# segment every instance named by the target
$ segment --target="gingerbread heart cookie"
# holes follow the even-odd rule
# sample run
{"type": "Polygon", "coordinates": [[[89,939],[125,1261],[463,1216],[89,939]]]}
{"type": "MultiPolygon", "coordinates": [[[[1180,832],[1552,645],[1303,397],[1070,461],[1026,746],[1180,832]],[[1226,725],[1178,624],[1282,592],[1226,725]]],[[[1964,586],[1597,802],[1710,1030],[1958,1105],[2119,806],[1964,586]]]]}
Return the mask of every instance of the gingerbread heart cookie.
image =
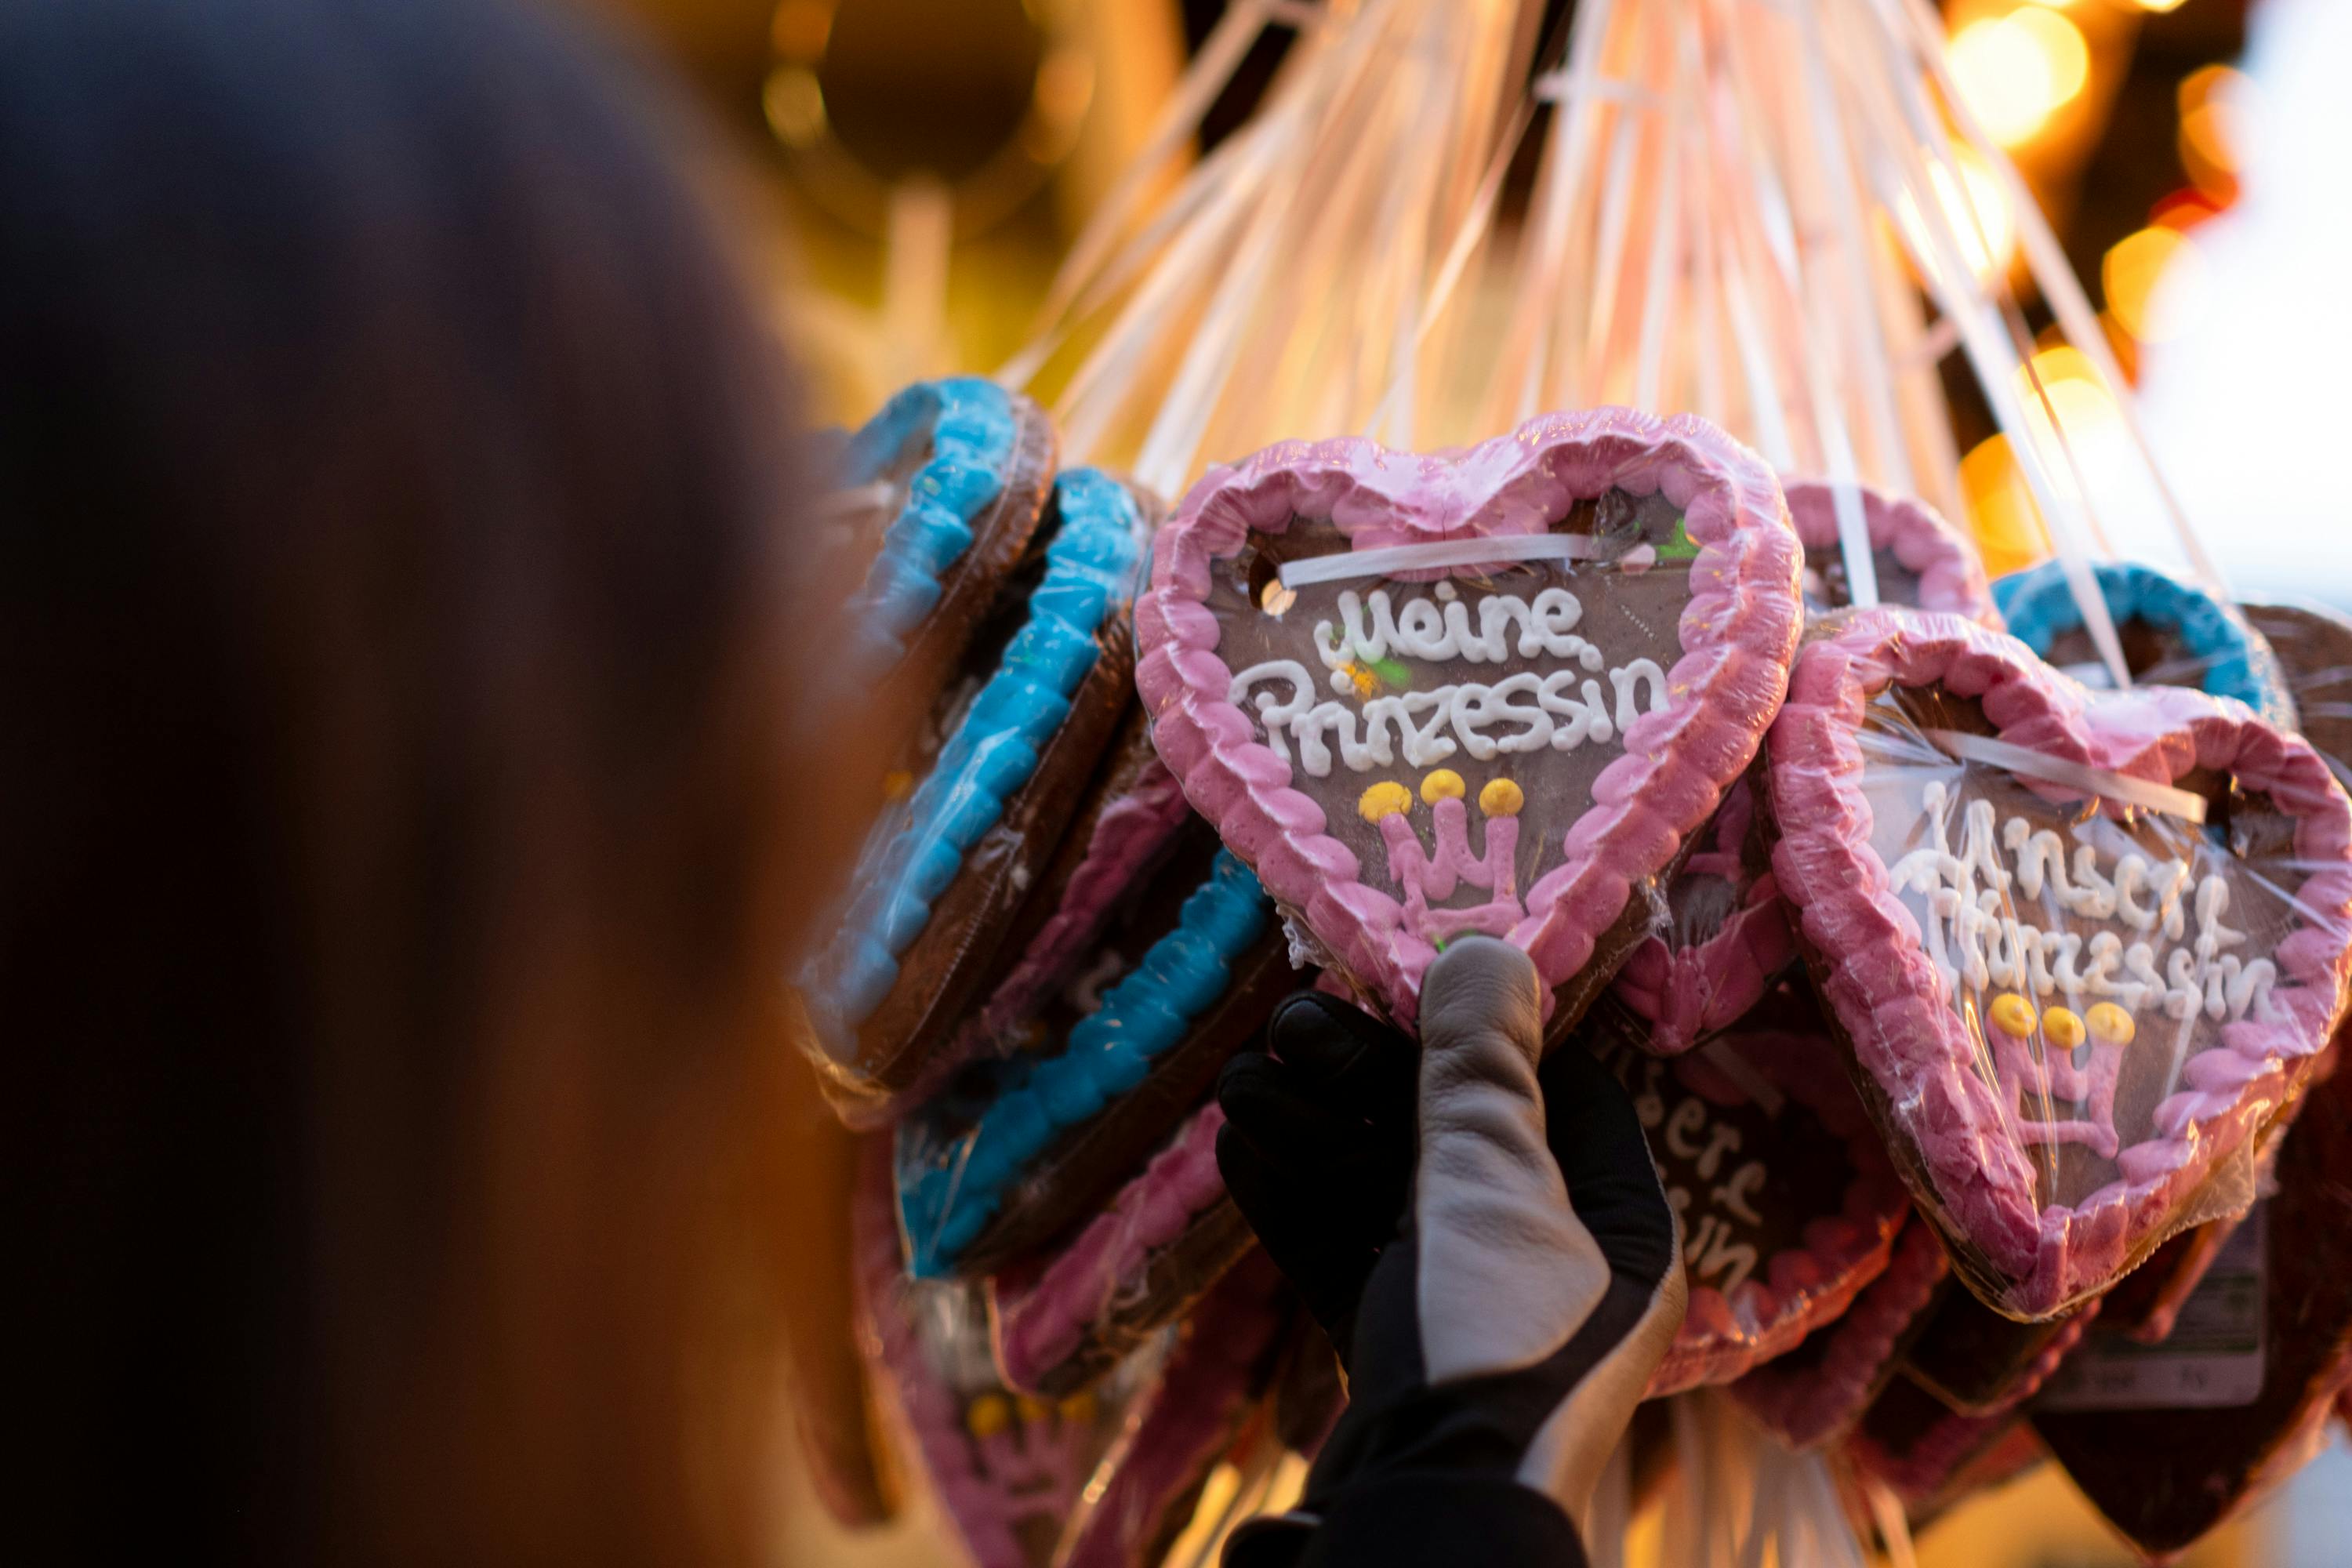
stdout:
{"type": "Polygon", "coordinates": [[[1747,764],[1782,694],[1799,623],[1797,549],[1771,472],[1752,454],[1705,422],[1606,409],[1547,416],[1465,451],[1417,457],[1357,439],[1277,446],[1202,480],[1158,533],[1151,584],[1138,602],[1139,683],[1160,752],[1192,799],[1292,918],[1312,953],[1404,1026],[1414,1022],[1421,975],[1440,944],[1465,931],[1503,935],[1529,952],[1552,994],[1553,1027],[1565,1029],[1648,927],[1653,890],[1747,764]]]}
{"type": "Polygon", "coordinates": [[[2103,1289],[2181,1226],[2219,1216],[2196,1205],[2294,1099],[2342,1013],[2352,961],[2352,804],[2309,746],[2233,705],[2174,688],[2097,699],[2008,639],[1958,618],[1880,608],[1829,624],[1805,649],[1770,743],[1769,789],[1781,836],[1772,861],[1822,991],[1916,1198],[1943,1233],[1959,1274],[1986,1302],[2016,1318],[2050,1318],[2103,1289]]]}
{"type": "Polygon", "coordinates": [[[1588,1023],[1582,1039],[1626,1087],[1647,1135],[1669,1202],[1680,1215],[1689,1305],[1683,1326],[1648,1387],[1652,1397],[1726,1381],[1797,1345],[1812,1331],[1836,1318],[1886,1265],[1892,1242],[1908,1213],[1908,1201],[1809,997],[1790,992],[1783,1006],[1669,1062],[1643,1052],[1612,1010],[1588,1023]]]}
{"type": "Polygon", "coordinates": [[[1858,509],[1870,542],[1879,603],[1962,616],[1999,630],[2003,625],[1975,545],[1925,502],[1867,487],[1806,479],[1788,479],[1783,487],[1792,522],[1804,551],[1804,594],[1808,614],[1820,615],[1852,604],[1841,541],[1839,509],[1842,500],[1858,509]]]}
{"type": "Polygon", "coordinates": [[[1261,1027],[1276,1001],[1295,984],[1271,907],[1251,873],[1195,821],[1067,983],[1037,1010],[1015,1055],[974,1060],[898,1127],[896,1162],[904,1226],[918,1275],[985,1274],[1055,1242],[1092,1215],[1141,1168],[1144,1158],[1201,1104],[1223,1060],[1261,1027]]]}
{"type": "Polygon", "coordinates": [[[982,378],[958,377],[916,383],[898,392],[833,455],[833,489],[821,507],[824,543],[841,555],[866,564],[848,625],[860,644],[847,661],[867,678],[904,662],[938,670],[954,665],[1036,528],[1055,466],[1055,443],[1048,418],[1034,404],[982,378]]]}
{"type": "Polygon", "coordinates": [[[1753,1369],[1730,1386],[1733,1399],[1787,1446],[1801,1451],[1841,1436],[1889,1385],[1902,1355],[1923,1324],[1948,1272],[1944,1252],[1931,1227],[1914,1217],[1902,1230],[1885,1270],[1858,1295],[1843,1316],[1811,1333],[1793,1351],[1753,1369]]]}
{"type": "Polygon", "coordinates": [[[987,1283],[997,1365],[1012,1386],[1040,1394],[1066,1395],[1108,1372],[1156,1331],[1180,1316],[1255,1245],[1250,1228],[1228,1196],[1215,1162],[1215,1142],[1224,1118],[1213,1101],[1196,1111],[1104,1208],[1056,1248],[1001,1268],[987,1283]]]}
{"type": "MultiPolygon", "coordinates": [[[[2281,667],[2267,641],[2235,607],[2204,591],[2143,564],[2101,562],[2091,566],[2134,683],[2183,687],[2243,701],[2272,724],[2290,730],[2296,726],[2296,711],[2281,667]]],[[[2044,659],[2097,689],[2112,685],[2060,563],[2053,561],[2002,578],[1991,589],[2011,632],[2044,659]]]]}
{"type": "Polygon", "coordinates": [[[2095,1300],[2067,1317],[2020,1322],[1992,1311],[1965,1289],[1953,1286],[1945,1289],[1904,1358],[1904,1372],[1956,1413],[1971,1415],[1993,1415],[2013,1408],[2034,1391],[2055,1365],[2050,1347],[2077,1343],[2091,1319],[2104,1312],[2105,1298],[2095,1300]]]}
{"type": "Polygon", "coordinates": [[[2313,605],[2288,603],[2245,603],[2239,609],[2270,646],[2280,665],[2296,712],[2299,731],[2334,768],[2340,781],[2352,781],[2352,618],[2336,610],[2313,605]]]}
{"type": "Polygon", "coordinates": [[[1211,1475],[1255,1425],[1262,1428],[1269,1385],[1277,1370],[1297,1305],[1281,1276],[1264,1254],[1254,1254],[1223,1278],[1180,1326],[1160,1377],[1136,1405],[1121,1440],[1081,1501],[1055,1568],[1151,1568],[1165,1562],[1174,1540],[1192,1520],[1211,1475]]]}
{"type": "Polygon", "coordinates": [[[835,929],[804,967],[798,984],[812,1058],[845,1118],[875,1125],[957,1036],[957,1025],[987,988],[1004,942],[1053,858],[1087,782],[1129,708],[1129,647],[1124,615],[1155,503],[1107,474],[1078,468],[1055,479],[1048,538],[1035,574],[1010,588],[967,679],[939,693],[932,718],[906,756],[894,802],[872,827],[835,929]]]}
{"type": "Polygon", "coordinates": [[[2313,1089],[2277,1154],[2276,1194],[2247,1217],[2182,1311],[2173,1342],[2160,1348],[2093,1346],[2123,1363],[2072,1387],[2053,1386],[2032,1417],[2040,1435],[2093,1504],[2141,1550],[2158,1557],[2182,1550],[2301,1466],[2325,1443],[2330,1409],[2352,1375],[2352,1275],[2341,1248],[2352,1229],[2352,1078],[2341,1068],[2313,1089]]]}

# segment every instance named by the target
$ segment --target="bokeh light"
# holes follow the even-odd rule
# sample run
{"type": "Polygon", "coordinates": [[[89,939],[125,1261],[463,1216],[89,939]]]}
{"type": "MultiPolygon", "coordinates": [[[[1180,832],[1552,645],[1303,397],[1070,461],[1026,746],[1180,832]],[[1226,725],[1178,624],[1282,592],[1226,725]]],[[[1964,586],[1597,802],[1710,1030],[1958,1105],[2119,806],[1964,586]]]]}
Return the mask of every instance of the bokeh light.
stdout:
{"type": "Polygon", "coordinates": [[[2196,240],[2176,228],[2158,224],[2134,233],[2109,250],[2102,265],[2102,279],[2108,308],[2120,326],[2139,342],[2163,342],[2176,338],[2193,325],[2206,296],[2208,263],[2196,240]]]}
{"type": "Polygon", "coordinates": [[[2217,65],[2195,71],[2179,85],[2178,98],[2180,118],[2178,140],[2181,163],[2198,190],[2225,205],[2235,196],[2239,172],[2244,164],[2259,115],[2257,90],[2249,78],[2230,67],[2217,65]]]}
{"type": "Polygon", "coordinates": [[[2039,133],[2059,110],[2078,96],[2089,79],[2089,48],[2079,27],[2071,19],[2043,5],[2026,5],[2003,16],[1983,18],[1965,26],[1949,40],[1948,59],[1960,94],[1990,136],[2004,146],[2019,146],[2039,133]]]}
{"type": "MultiPolygon", "coordinates": [[[[1964,145],[1955,148],[1958,176],[1940,163],[1930,169],[1930,178],[1941,212],[1972,274],[1980,281],[2008,268],[2017,246],[2016,217],[2001,178],[1986,161],[1964,145]]],[[[1932,257],[1936,251],[1919,209],[1907,190],[1898,195],[1894,210],[1907,246],[1915,256],[1932,257]]]]}

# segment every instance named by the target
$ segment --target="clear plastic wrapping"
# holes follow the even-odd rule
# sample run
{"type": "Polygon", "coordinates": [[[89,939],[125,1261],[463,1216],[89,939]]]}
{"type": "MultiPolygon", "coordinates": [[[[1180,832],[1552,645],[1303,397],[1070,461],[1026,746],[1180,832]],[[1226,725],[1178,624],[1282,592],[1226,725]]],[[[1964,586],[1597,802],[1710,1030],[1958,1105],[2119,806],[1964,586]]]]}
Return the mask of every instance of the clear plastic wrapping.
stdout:
{"type": "Polygon", "coordinates": [[[1421,974],[1441,943],[1465,931],[1502,935],[1528,950],[1552,992],[1552,1027],[1564,1032],[1659,915],[1664,879],[1749,761],[1781,697],[1799,622],[1797,548],[1771,475],[1754,456],[1704,422],[1609,409],[1548,416],[1466,451],[1419,458],[1356,440],[1278,446],[1201,481],[1160,530],[1150,585],[1138,602],[1139,682],[1161,753],[1192,798],[1310,941],[1311,960],[1333,969],[1370,1005],[1411,1028],[1421,974]]]}
{"type": "Polygon", "coordinates": [[[1646,1024],[1642,1043],[1655,1055],[1674,1056],[1737,1022],[1793,962],[1796,949],[1769,864],[1769,840],[1759,806],[1763,783],[1759,764],[1732,785],[1717,815],[1668,882],[1657,928],[1633,950],[1613,984],[1612,995],[1646,1024]]]}
{"type": "Polygon", "coordinates": [[[1293,981],[1271,905],[1248,870],[1199,825],[1180,831],[1175,847],[1130,898],[1067,984],[1041,1003],[1011,1057],[976,1058],[897,1129],[896,1166],[903,1221],[917,1274],[984,1274],[1066,1238],[1143,1169],[1148,1154],[1201,1106],[1223,1061],[1254,1035],[1293,981]]]}
{"type": "Polygon", "coordinates": [[[2342,1013],[2352,950],[2352,805],[2305,743],[2196,692],[2158,688],[2099,699],[2040,663],[2020,644],[1951,617],[1879,609],[1839,620],[1806,647],[1772,743],[1769,782],[1780,832],[1775,877],[1796,907],[1817,983],[1861,1068],[1860,1080],[1922,1208],[1943,1232],[1960,1277],[1991,1307],[2018,1318],[2052,1317],[2102,1290],[2174,1233],[2252,1201],[2252,1151],[2263,1131],[2289,1108],[2342,1013]]]}
{"type": "Polygon", "coordinates": [[[1213,1468],[1250,1429],[1266,1422],[1265,1397],[1296,1310],[1294,1300],[1270,1261],[1260,1252],[1248,1258],[1215,1287],[1178,1330],[1161,1374],[1139,1404],[1120,1439],[1086,1490],[1055,1568],[1156,1568],[1192,1515],[1213,1468]]]}
{"type": "Polygon", "coordinates": [[[1845,1075],[1840,1055],[1807,995],[1784,990],[1772,1008],[1692,1052],[1667,1061],[1643,1052],[1615,1008],[1604,1008],[1589,1020],[1582,1037],[1632,1095],[1670,1202],[1679,1215],[1689,1303],[1681,1331],[1648,1385],[1651,1397],[1728,1380],[1791,1348],[1837,1315],[1886,1265],[1893,1239],[1907,1214],[1906,1197],[1845,1075]]]}
{"type": "Polygon", "coordinates": [[[870,1163],[858,1195],[856,1263],[863,1309],[862,1342],[903,1451],[917,1462],[946,1521],[976,1568],[1050,1568],[1065,1547],[1072,1515],[1141,1400],[1160,1384],[1173,1336],[1150,1344],[1097,1386],[1061,1401],[1042,1400],[1003,1387],[991,1359],[985,1310],[976,1285],[911,1279],[902,1271],[886,1159],[870,1163]]]}
{"type": "Polygon", "coordinates": [[[2352,785],[2352,618],[2334,609],[2299,603],[2249,603],[2239,608],[2268,644],[2277,660],[2296,711],[2298,730],[2327,763],[2340,782],[2352,785]]]}
{"type": "Polygon", "coordinates": [[[831,935],[818,945],[799,979],[808,1049],[844,1116],[871,1125],[896,1110],[898,1096],[963,1038],[959,1026],[993,977],[999,954],[1058,846],[1087,783],[1129,708],[1132,672],[1125,612],[1153,508],[1134,490],[1093,469],[1059,475],[1042,555],[1001,595],[999,612],[975,644],[967,677],[944,686],[888,790],[892,797],[870,830],[831,935]]]}
{"type": "Polygon", "coordinates": [[[1958,1415],[1990,1416],[2012,1409],[2032,1394],[2058,1365],[2052,1348],[2075,1344],[2104,1310],[2105,1298],[2095,1299],[2066,1317],[2021,1322],[1990,1310],[1966,1290],[1954,1286],[1943,1290],[1903,1359],[1904,1373],[1958,1415]]]}
{"type": "Polygon", "coordinates": [[[2074,1387],[2054,1388],[2032,1418],[2039,1434],[2095,1507],[2144,1552],[2164,1556],[2186,1547],[2299,1468],[2325,1443],[2328,1417],[2352,1371],[2352,1079],[2340,1068],[2312,1089],[2277,1153],[2276,1193],[2240,1227],[2162,1345],[2095,1344],[2102,1363],[2074,1387]]]}

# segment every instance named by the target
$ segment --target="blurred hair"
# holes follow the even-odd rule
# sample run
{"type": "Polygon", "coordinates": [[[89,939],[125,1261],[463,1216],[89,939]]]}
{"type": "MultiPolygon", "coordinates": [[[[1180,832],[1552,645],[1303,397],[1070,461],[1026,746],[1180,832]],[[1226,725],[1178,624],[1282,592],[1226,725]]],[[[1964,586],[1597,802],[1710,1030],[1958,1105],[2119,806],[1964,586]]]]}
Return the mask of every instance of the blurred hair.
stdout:
{"type": "Polygon", "coordinates": [[[500,0],[77,0],[0,6],[0,987],[16,1131],[4,1141],[17,1327],[5,1352],[11,1424],[26,1439],[1,1537],[21,1561],[729,1562],[751,1554],[773,1392],[772,1295],[791,1232],[769,1146],[794,1090],[771,1016],[811,838],[782,842],[801,769],[791,750],[793,413],[740,281],[677,170],[666,110],[608,51],[500,0]]]}

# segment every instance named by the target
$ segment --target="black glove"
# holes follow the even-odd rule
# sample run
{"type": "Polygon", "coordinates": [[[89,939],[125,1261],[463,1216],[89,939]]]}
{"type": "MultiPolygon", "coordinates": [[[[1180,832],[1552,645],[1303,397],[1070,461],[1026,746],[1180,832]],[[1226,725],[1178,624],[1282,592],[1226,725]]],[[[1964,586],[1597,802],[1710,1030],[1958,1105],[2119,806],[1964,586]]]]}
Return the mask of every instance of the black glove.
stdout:
{"type": "Polygon", "coordinates": [[[1411,1188],[1420,1052],[1412,1039],[1339,998],[1309,990],[1284,999],[1267,1025],[1267,1052],[1239,1054],[1225,1065],[1216,1092],[1226,1120],[1215,1145],[1219,1169],[1235,1203],[1347,1363],[1359,1300],[1380,1252],[1398,1233],[1411,1188]]]}
{"type": "MultiPolygon", "coordinates": [[[[1525,953],[1492,939],[1465,938],[1448,946],[1424,977],[1411,1204],[1385,1244],[1359,1243],[1375,1228],[1369,1204],[1353,1205],[1299,1161],[1267,1154],[1282,1119],[1329,1142],[1352,1121],[1363,1137],[1346,1167],[1372,1189],[1393,1170],[1393,1089],[1313,1110],[1307,1064],[1284,1059],[1277,1078],[1253,1082],[1265,1068],[1229,1068],[1241,1092],[1225,1104],[1242,1182],[1234,1194],[1279,1265],[1311,1270],[1310,1300],[1335,1302],[1367,1250],[1372,1254],[1352,1329],[1351,1404],[1313,1468],[1300,1510],[1238,1531],[1226,1557],[1229,1566],[1456,1561],[1470,1538],[1482,1563],[1574,1554],[1571,1526],[1680,1323],[1685,1295],[1675,1226],[1632,1105],[1617,1082],[1572,1040],[1538,1071],[1539,984],[1525,953]],[[1295,1192],[1268,1204],[1269,1186],[1293,1177],[1295,1192]],[[1330,1198],[1318,1241],[1310,1205],[1330,1198]]],[[[1360,1034],[1337,1078],[1365,1089],[1388,1083],[1390,1047],[1360,1034]]]]}

